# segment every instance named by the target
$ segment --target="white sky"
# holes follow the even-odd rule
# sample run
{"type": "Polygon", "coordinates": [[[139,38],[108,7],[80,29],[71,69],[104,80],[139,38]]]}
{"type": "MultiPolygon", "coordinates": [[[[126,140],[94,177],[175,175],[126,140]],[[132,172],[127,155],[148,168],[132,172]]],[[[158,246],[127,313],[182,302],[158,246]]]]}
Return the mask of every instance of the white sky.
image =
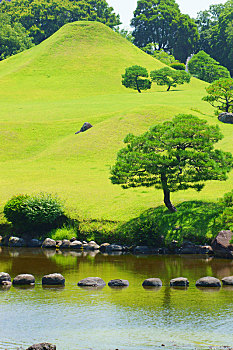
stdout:
{"type": "MultiPolygon", "coordinates": [[[[121,26],[127,29],[130,29],[130,20],[131,20],[133,16],[133,12],[136,8],[137,4],[137,0],[107,0],[108,4],[113,7],[115,11],[114,12],[120,15],[121,21],[124,24],[121,26]]],[[[215,4],[225,3],[227,1],[225,0],[176,0],[180,7],[181,12],[185,14],[189,14],[192,17],[196,17],[197,12],[202,11],[209,8],[210,5],[215,4]]]]}

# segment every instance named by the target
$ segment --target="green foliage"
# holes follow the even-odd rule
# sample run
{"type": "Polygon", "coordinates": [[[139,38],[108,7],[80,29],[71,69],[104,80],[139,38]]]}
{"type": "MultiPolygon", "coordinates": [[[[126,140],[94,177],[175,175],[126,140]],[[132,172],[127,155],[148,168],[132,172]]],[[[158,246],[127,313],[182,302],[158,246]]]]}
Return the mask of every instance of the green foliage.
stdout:
{"type": "Polygon", "coordinates": [[[132,36],[132,32],[128,31],[125,29],[120,29],[119,26],[115,28],[113,28],[115,32],[119,33],[122,37],[126,39],[130,42],[133,43],[134,41],[134,37],[132,36]]]}
{"type": "Polygon", "coordinates": [[[122,75],[122,83],[126,88],[130,88],[136,90],[141,94],[141,90],[147,90],[151,88],[151,81],[148,79],[144,79],[148,77],[148,73],[146,69],[146,68],[136,65],[126,68],[125,72],[126,73],[122,75]]]}
{"type": "Polygon", "coordinates": [[[217,108],[217,111],[232,112],[233,112],[233,79],[229,78],[230,79],[220,79],[214,82],[206,88],[208,95],[202,98],[205,101],[210,103],[213,107],[217,108]]]}
{"type": "Polygon", "coordinates": [[[11,222],[16,229],[22,232],[38,232],[50,229],[57,226],[64,216],[64,210],[62,204],[58,198],[46,193],[42,193],[35,195],[31,196],[27,195],[22,195],[14,196],[8,201],[4,207],[4,214],[7,219],[11,222]]]}
{"type": "Polygon", "coordinates": [[[178,62],[173,62],[175,63],[171,63],[170,66],[172,68],[177,70],[181,70],[185,71],[186,67],[184,63],[178,62]]]}
{"type": "Polygon", "coordinates": [[[217,221],[218,227],[219,227],[219,231],[222,230],[229,230],[233,231],[233,189],[232,191],[225,194],[223,198],[219,201],[222,206],[223,210],[217,221]]]}
{"type": "Polygon", "coordinates": [[[176,61],[174,56],[166,52],[162,49],[158,50],[155,50],[153,54],[154,57],[163,63],[167,65],[170,65],[176,61]]]}
{"type": "Polygon", "coordinates": [[[33,46],[31,38],[28,35],[24,27],[19,23],[15,23],[11,24],[11,17],[6,14],[0,13],[0,61],[12,55],[16,54],[29,48],[33,46]]]}
{"type": "Polygon", "coordinates": [[[193,55],[193,56],[188,63],[188,68],[190,73],[199,79],[203,80],[210,83],[221,78],[230,78],[230,74],[228,70],[224,67],[220,65],[217,61],[212,58],[208,54],[203,51],[199,51],[197,54],[193,55]]]}
{"type": "Polygon", "coordinates": [[[214,144],[223,138],[218,126],[208,126],[207,122],[191,115],[178,115],[170,121],[159,124],[153,127],[147,132],[139,136],[128,134],[124,141],[128,145],[118,152],[116,164],[111,168],[111,180],[113,184],[120,184],[123,188],[138,187],[144,186],[149,187],[153,186],[158,189],[162,189],[164,193],[164,202],[170,211],[176,211],[170,201],[170,192],[174,192],[191,188],[200,191],[204,186],[204,182],[208,180],[214,180],[225,181],[227,178],[227,174],[233,166],[233,157],[230,153],[215,149],[214,144]]]}
{"type": "Polygon", "coordinates": [[[79,235],[80,239],[89,241],[92,240],[96,241],[98,244],[107,243],[112,243],[116,242],[116,238],[114,233],[118,225],[118,222],[106,220],[99,220],[89,219],[91,220],[86,220],[80,221],[79,226],[79,235]]]}
{"type": "Polygon", "coordinates": [[[26,28],[36,45],[54,33],[65,24],[68,23],[81,20],[98,21],[107,25],[112,28],[115,26],[120,24],[119,16],[113,12],[113,8],[109,6],[105,0],[83,0],[79,1],[59,0],[14,0],[10,1],[2,1],[0,5],[0,12],[9,14],[12,18],[12,22],[19,22],[26,28]]]}
{"type": "Polygon", "coordinates": [[[184,84],[185,83],[189,83],[191,78],[190,74],[184,71],[175,71],[168,67],[167,67],[162,68],[157,70],[151,71],[150,75],[153,82],[155,82],[159,85],[164,85],[168,86],[167,91],[169,91],[171,87],[175,87],[178,85],[184,84]]]}
{"type": "Polygon", "coordinates": [[[131,22],[131,26],[134,27],[133,35],[135,39],[134,42],[138,47],[146,47],[147,44],[151,43],[157,46],[159,50],[162,49],[170,53],[173,53],[176,58],[184,62],[188,56],[193,52],[199,37],[196,24],[188,15],[182,15],[180,12],[179,7],[175,0],[139,0],[137,3],[137,7],[134,13],[134,17],[131,22]]]}
{"type": "Polygon", "coordinates": [[[177,205],[178,212],[174,213],[170,213],[163,207],[159,207],[147,210],[137,217],[119,226],[115,232],[116,239],[121,242],[128,245],[147,245],[159,247],[165,246],[169,246],[173,240],[176,240],[180,246],[185,241],[190,241],[196,244],[203,244],[210,243],[212,238],[218,233],[218,225],[217,220],[222,212],[222,206],[218,203],[212,203],[197,201],[188,201],[177,205]]]}
{"type": "Polygon", "coordinates": [[[73,238],[73,237],[77,237],[77,231],[74,227],[70,227],[64,226],[63,227],[52,230],[49,236],[52,239],[56,241],[58,240],[62,240],[67,239],[69,240],[73,238]]]}
{"type": "Polygon", "coordinates": [[[215,5],[211,5],[208,11],[203,11],[199,13],[196,21],[200,35],[199,48],[212,56],[215,59],[222,65],[228,68],[232,76],[233,73],[233,37],[232,33],[233,13],[233,0],[228,0],[223,4],[215,5]]]}

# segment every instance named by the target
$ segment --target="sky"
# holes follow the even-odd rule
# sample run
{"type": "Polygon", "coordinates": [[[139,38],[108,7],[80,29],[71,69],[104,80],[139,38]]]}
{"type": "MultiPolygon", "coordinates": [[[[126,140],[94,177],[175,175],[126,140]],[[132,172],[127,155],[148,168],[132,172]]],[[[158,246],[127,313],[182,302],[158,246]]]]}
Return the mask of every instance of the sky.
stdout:
{"type": "MultiPolygon", "coordinates": [[[[115,11],[114,12],[121,15],[120,16],[123,28],[130,29],[130,20],[131,20],[133,16],[133,12],[136,8],[137,4],[137,0],[107,0],[108,4],[113,7],[115,11]]],[[[215,4],[224,3],[227,1],[221,0],[176,0],[180,7],[181,12],[185,14],[189,14],[192,17],[196,17],[197,12],[202,11],[209,8],[210,5],[215,4]]]]}

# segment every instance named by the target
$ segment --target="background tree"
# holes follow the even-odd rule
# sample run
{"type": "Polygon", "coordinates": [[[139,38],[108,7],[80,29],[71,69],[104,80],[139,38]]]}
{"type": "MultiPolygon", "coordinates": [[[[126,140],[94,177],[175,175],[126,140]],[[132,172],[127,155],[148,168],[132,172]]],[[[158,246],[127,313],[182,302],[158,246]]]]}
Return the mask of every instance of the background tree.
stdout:
{"type": "Polygon", "coordinates": [[[162,50],[155,50],[153,56],[157,59],[163,63],[167,65],[169,65],[176,62],[176,61],[175,57],[171,54],[168,53],[161,49],[162,50]]]}
{"type": "Polygon", "coordinates": [[[141,94],[141,90],[146,90],[151,88],[151,82],[148,78],[148,73],[146,68],[136,65],[126,68],[125,73],[122,77],[122,83],[126,88],[130,88],[136,90],[141,94]]]}
{"type": "Polygon", "coordinates": [[[19,23],[11,24],[11,17],[6,14],[0,14],[0,61],[10,56],[18,53],[33,46],[32,40],[28,35],[24,27],[19,23]]]}
{"type": "Polygon", "coordinates": [[[230,74],[226,67],[221,66],[220,64],[209,55],[203,51],[201,51],[196,54],[192,56],[188,63],[188,68],[190,73],[199,79],[203,80],[210,83],[221,78],[230,78],[230,74]]]}
{"type": "Polygon", "coordinates": [[[190,74],[182,70],[174,70],[168,67],[167,67],[162,68],[157,70],[151,71],[150,75],[153,82],[155,82],[159,85],[166,85],[167,87],[167,91],[169,91],[171,87],[175,87],[179,85],[186,83],[184,82],[189,83],[191,78],[190,74]]]}
{"type": "Polygon", "coordinates": [[[214,81],[211,85],[206,88],[208,95],[204,97],[203,96],[203,100],[210,103],[213,107],[217,108],[217,112],[221,111],[226,112],[233,112],[233,79],[229,78],[230,79],[219,79],[218,81],[214,81]]]}
{"type": "Polygon", "coordinates": [[[67,0],[13,0],[9,2],[4,0],[0,4],[0,12],[9,14],[12,19],[12,23],[19,22],[24,26],[35,44],[38,44],[45,39],[54,33],[66,23],[82,20],[98,21],[107,25],[112,28],[120,24],[119,14],[118,16],[113,12],[113,8],[109,6],[105,0],[75,0],[71,1],[67,0]]]}
{"type": "Polygon", "coordinates": [[[199,36],[195,22],[187,15],[182,15],[180,12],[179,7],[175,0],[138,0],[136,9],[134,12],[134,17],[131,22],[131,26],[134,27],[133,35],[135,39],[134,42],[137,47],[145,47],[148,43],[156,44],[158,49],[162,49],[167,52],[174,54],[175,58],[185,61],[188,56],[193,52],[199,36]]]}
{"type": "Polygon", "coordinates": [[[124,142],[128,145],[119,151],[117,156],[117,160],[111,171],[111,180],[113,184],[121,184],[123,188],[138,187],[144,186],[149,187],[153,186],[158,189],[162,189],[164,194],[164,203],[171,212],[175,212],[176,208],[172,204],[170,198],[170,193],[191,188],[200,191],[204,186],[204,182],[208,180],[216,180],[223,181],[227,179],[227,174],[233,166],[233,156],[229,153],[214,149],[214,144],[222,138],[218,126],[208,126],[207,122],[191,115],[178,115],[170,121],[159,124],[153,127],[147,132],[139,136],[135,136],[131,134],[127,135],[124,142]]]}
{"type": "Polygon", "coordinates": [[[233,0],[228,0],[225,4],[217,5],[211,5],[209,10],[200,12],[198,15],[196,22],[199,32],[200,36],[199,45],[199,49],[204,51],[211,55],[215,59],[222,65],[228,68],[232,76],[233,74],[233,56],[232,52],[233,42],[232,36],[233,16],[233,0]]]}

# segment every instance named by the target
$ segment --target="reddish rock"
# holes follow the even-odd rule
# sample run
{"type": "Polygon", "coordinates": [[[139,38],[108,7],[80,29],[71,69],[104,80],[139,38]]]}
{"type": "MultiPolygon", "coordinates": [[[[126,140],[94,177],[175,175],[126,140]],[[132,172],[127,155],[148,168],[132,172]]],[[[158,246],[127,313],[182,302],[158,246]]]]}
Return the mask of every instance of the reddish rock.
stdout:
{"type": "Polygon", "coordinates": [[[229,230],[221,230],[212,242],[211,245],[212,248],[215,256],[225,258],[233,258],[233,244],[230,243],[230,242],[233,237],[233,232],[232,232],[229,230]]]}

